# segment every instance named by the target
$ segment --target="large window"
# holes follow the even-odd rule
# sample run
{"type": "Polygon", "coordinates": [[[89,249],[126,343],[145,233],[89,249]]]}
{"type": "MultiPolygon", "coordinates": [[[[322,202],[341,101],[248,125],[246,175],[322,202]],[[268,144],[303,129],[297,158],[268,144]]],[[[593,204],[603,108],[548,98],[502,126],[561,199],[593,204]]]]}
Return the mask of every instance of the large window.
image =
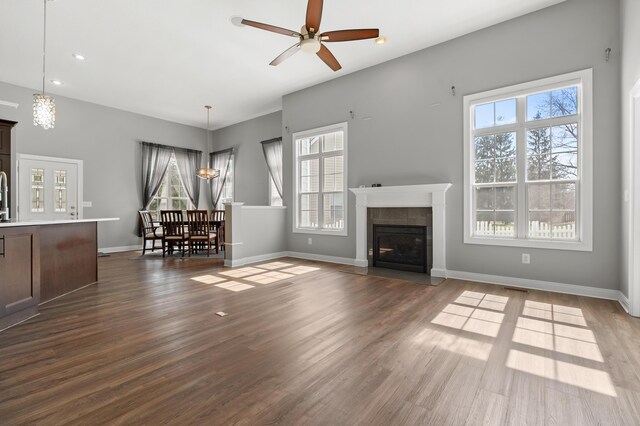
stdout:
{"type": "Polygon", "coordinates": [[[229,166],[226,178],[223,187],[219,202],[218,203],[219,208],[224,209],[223,203],[232,203],[234,199],[234,158],[234,154],[231,154],[229,162],[229,166]]]}
{"type": "Polygon", "coordinates": [[[180,210],[184,211],[195,208],[189,198],[185,189],[179,172],[174,154],[172,154],[167,171],[156,195],[147,207],[151,214],[154,220],[160,220],[160,210],[180,210]]]}
{"type": "Polygon", "coordinates": [[[335,125],[294,134],[293,139],[294,143],[295,195],[294,199],[296,216],[294,223],[294,232],[315,233],[324,233],[338,235],[347,235],[346,220],[346,182],[347,123],[335,125]]]}
{"type": "Polygon", "coordinates": [[[592,244],[592,126],[591,69],[465,97],[465,242],[470,243],[581,250],[591,250],[592,244]]]}

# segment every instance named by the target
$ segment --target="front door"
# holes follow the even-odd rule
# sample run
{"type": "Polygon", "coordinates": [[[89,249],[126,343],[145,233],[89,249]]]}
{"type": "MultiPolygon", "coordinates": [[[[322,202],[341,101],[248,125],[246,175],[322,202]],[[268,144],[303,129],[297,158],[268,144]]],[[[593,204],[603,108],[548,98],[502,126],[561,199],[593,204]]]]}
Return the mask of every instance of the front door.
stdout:
{"type": "Polygon", "coordinates": [[[18,217],[20,221],[48,220],[74,220],[82,218],[81,210],[78,204],[79,198],[78,185],[80,160],[71,160],[20,155],[18,165],[18,217]]]}

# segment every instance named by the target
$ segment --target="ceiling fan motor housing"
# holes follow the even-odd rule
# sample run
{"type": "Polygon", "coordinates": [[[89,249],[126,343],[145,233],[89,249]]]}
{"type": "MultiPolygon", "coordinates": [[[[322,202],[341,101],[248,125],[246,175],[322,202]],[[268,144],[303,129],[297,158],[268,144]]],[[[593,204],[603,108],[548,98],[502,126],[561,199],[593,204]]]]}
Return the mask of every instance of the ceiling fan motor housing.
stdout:
{"type": "Polygon", "coordinates": [[[303,39],[300,43],[300,47],[303,52],[316,54],[320,49],[321,45],[320,41],[314,38],[311,38],[307,39],[303,39]]]}

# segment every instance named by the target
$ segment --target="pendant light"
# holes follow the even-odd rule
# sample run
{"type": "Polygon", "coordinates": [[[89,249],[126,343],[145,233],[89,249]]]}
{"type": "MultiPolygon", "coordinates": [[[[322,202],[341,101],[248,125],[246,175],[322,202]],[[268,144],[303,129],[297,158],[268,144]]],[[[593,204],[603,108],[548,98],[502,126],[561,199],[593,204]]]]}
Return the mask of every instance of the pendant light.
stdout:
{"type": "MultiPolygon", "coordinates": [[[[220,170],[210,167],[206,167],[204,168],[200,168],[196,170],[196,176],[202,179],[209,180],[217,178],[220,174],[220,170]]],[[[208,105],[205,106],[207,113],[207,148],[208,152],[211,148],[210,141],[210,128],[209,130],[210,122],[210,110],[212,107],[208,105]]]]}
{"type": "Polygon", "coordinates": [[[42,80],[42,94],[34,94],[33,106],[34,124],[36,126],[40,126],[44,129],[53,129],[55,125],[55,101],[51,96],[45,95],[45,77],[46,55],[46,22],[47,0],[43,0],[44,4],[44,20],[43,43],[43,57],[42,80]]]}

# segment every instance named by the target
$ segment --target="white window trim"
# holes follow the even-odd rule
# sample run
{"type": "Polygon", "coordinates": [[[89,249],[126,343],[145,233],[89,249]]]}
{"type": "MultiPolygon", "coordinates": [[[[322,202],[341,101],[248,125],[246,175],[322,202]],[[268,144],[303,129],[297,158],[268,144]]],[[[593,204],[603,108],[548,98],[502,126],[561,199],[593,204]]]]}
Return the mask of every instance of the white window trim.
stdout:
{"type": "MultiPolygon", "coordinates": [[[[348,187],[347,183],[348,169],[348,159],[347,155],[348,149],[348,122],[344,122],[336,124],[308,130],[292,134],[293,158],[294,181],[293,190],[293,210],[292,233],[312,234],[341,236],[348,236],[348,187]],[[298,227],[298,215],[299,199],[298,195],[299,185],[299,172],[298,149],[297,139],[307,138],[333,132],[343,130],[343,141],[344,145],[343,149],[344,165],[343,187],[344,201],[344,226],[342,230],[302,228],[298,227]]],[[[322,207],[322,197],[319,197],[319,213],[321,213],[322,207]]],[[[320,176],[321,181],[323,176],[320,176]]]]}
{"type": "MultiPolygon", "coordinates": [[[[579,71],[498,89],[466,96],[463,97],[464,119],[464,244],[472,244],[566,250],[583,251],[593,251],[593,112],[592,69],[579,71]],[[531,92],[550,90],[572,84],[579,84],[578,92],[581,123],[579,130],[581,137],[579,144],[579,178],[578,209],[577,216],[579,231],[577,241],[541,240],[521,238],[479,237],[473,235],[473,193],[472,189],[474,172],[470,156],[472,151],[473,131],[471,124],[473,120],[471,106],[516,96],[531,92]]],[[[516,213],[520,222],[523,218],[517,212],[526,211],[526,203],[523,211],[522,203],[527,201],[517,197],[518,205],[516,213]]]]}

